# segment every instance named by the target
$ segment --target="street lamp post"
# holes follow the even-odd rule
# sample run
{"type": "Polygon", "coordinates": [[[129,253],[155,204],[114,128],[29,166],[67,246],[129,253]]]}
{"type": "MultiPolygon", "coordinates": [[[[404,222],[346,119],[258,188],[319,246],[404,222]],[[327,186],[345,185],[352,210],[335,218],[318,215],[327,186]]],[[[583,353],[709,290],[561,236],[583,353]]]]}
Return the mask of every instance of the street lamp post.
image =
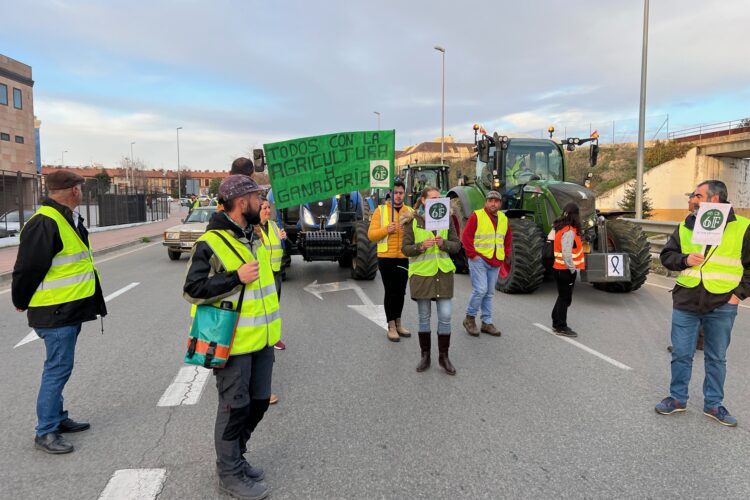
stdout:
{"type": "Polygon", "coordinates": [[[179,136],[179,132],[183,127],[176,127],[177,143],[177,170],[178,192],[178,203],[181,198],[181,190],[180,167],[180,155],[179,136]]]}
{"type": "Polygon", "coordinates": [[[377,128],[379,131],[381,127],[380,125],[380,121],[381,113],[377,111],[372,112],[377,116],[377,128]]]}
{"type": "Polygon", "coordinates": [[[637,160],[635,208],[636,214],[636,219],[642,219],[643,211],[643,181],[645,146],[645,118],[646,96],[647,70],[648,34],[649,0],[644,0],[643,40],[642,45],[642,61],[641,74],[640,97],[637,160]]]}
{"type": "Polygon", "coordinates": [[[129,184],[130,185],[134,184],[133,179],[133,164],[134,160],[133,151],[133,145],[136,143],[131,141],[130,146],[130,150],[131,150],[129,170],[130,177],[129,184]]]}
{"type": "Polygon", "coordinates": [[[64,159],[64,154],[68,152],[67,150],[63,150],[61,156],[61,163],[63,168],[65,166],[64,159]]]}
{"type": "Polygon", "coordinates": [[[442,87],[441,110],[441,164],[444,164],[444,140],[445,136],[444,131],[445,101],[445,48],[439,46],[435,46],[434,49],[442,53],[442,87]]]}

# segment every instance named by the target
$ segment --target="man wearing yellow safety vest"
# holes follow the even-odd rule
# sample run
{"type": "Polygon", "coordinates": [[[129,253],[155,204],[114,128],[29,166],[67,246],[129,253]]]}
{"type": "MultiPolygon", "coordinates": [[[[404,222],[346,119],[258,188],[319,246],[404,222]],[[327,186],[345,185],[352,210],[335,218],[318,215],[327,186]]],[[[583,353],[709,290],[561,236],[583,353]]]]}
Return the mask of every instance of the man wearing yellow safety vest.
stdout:
{"type": "Polygon", "coordinates": [[[236,309],[243,286],[244,293],[229,359],[224,368],[214,370],[219,401],[215,426],[216,467],[221,491],[242,498],[264,498],[268,493],[268,486],[263,482],[264,470],[250,465],[244,456],[251,434],[263,417],[269,405],[274,354],[273,346],[281,337],[281,320],[278,300],[269,254],[261,240],[252,237],[252,226],[260,223],[260,194],[262,190],[252,179],[243,175],[231,175],[221,183],[219,191],[225,210],[211,220],[204,235],[199,238],[193,250],[184,286],[184,298],[194,305],[205,304],[236,309]]]}
{"type": "Polygon", "coordinates": [[[408,276],[409,261],[401,250],[403,238],[403,225],[398,222],[400,214],[410,213],[411,209],[403,204],[405,193],[405,184],[401,181],[396,179],[392,192],[392,201],[379,206],[373,213],[368,231],[369,240],[377,243],[378,265],[384,289],[384,307],[388,326],[387,339],[393,342],[399,342],[401,337],[410,337],[411,333],[402,325],[401,319],[408,276]]]}
{"type": "Polygon", "coordinates": [[[71,420],[63,405],[63,390],[72,372],[77,338],[83,322],[90,321],[107,314],[98,274],[94,266],[93,255],[83,220],[76,210],[82,199],[83,176],[67,171],[57,171],[45,177],[49,197],[23,227],[12,282],[12,302],[19,312],[28,310],[28,323],[45,343],[46,357],[36,407],[38,422],[36,429],[35,447],[50,454],[62,454],[74,451],[74,446],[64,439],[60,434],[88,430],[90,424],[71,420]]]}
{"type": "MultiPolygon", "coordinates": [[[[657,413],[665,415],[686,411],[688,391],[699,328],[703,325],[705,377],[703,388],[704,394],[703,414],[726,426],[737,426],[737,419],[731,415],[723,404],[726,373],[726,354],[739,302],[750,294],[750,219],[739,216],[730,209],[720,245],[711,246],[692,243],[693,231],[697,216],[691,213],[672,235],[660,255],[662,265],[669,270],[680,271],[673,293],[673,304],[671,337],[673,348],[672,353],[670,395],[654,407],[657,413]]],[[[708,180],[699,184],[692,195],[694,203],[727,203],[727,187],[721,180],[708,180]]]]}
{"type": "Polygon", "coordinates": [[[496,191],[490,191],[487,195],[484,207],[472,213],[465,226],[461,239],[468,262],[472,284],[472,293],[469,300],[463,325],[469,335],[477,336],[482,332],[494,336],[500,336],[501,332],[495,327],[492,318],[492,304],[500,266],[507,257],[510,250],[511,233],[507,218],[500,210],[502,203],[502,195],[496,191]],[[481,328],[476,325],[476,316],[481,312],[482,320],[481,328]]]}

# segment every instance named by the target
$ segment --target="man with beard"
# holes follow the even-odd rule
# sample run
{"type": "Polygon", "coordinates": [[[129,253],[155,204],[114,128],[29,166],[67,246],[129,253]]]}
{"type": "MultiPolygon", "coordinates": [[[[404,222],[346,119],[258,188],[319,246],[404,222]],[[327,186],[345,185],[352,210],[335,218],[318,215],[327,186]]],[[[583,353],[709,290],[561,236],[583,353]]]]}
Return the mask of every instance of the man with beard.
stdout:
{"type": "MultiPolygon", "coordinates": [[[[738,422],[723,405],[726,370],[726,355],[739,302],[750,295],[750,220],[736,214],[730,206],[720,244],[708,245],[692,242],[695,224],[701,224],[696,215],[689,215],[671,236],[660,255],[661,263],[665,268],[681,272],[672,293],[673,303],[671,336],[673,348],[672,352],[670,394],[654,407],[657,413],[665,415],[686,411],[693,360],[699,327],[704,327],[704,359],[705,369],[703,414],[723,425],[734,427],[738,422]]],[[[694,191],[693,203],[728,203],[727,186],[720,180],[708,180],[699,184],[694,191]]]]}
{"type": "Polygon", "coordinates": [[[240,313],[227,363],[223,368],[214,369],[219,400],[215,428],[216,467],[221,491],[239,498],[263,499],[269,494],[269,488],[263,481],[264,470],[250,465],[244,456],[252,433],[268,408],[271,391],[272,370],[274,361],[274,345],[281,337],[281,321],[277,296],[268,251],[259,239],[252,239],[252,226],[260,222],[260,194],[262,190],[252,179],[243,175],[231,175],[222,182],[219,191],[224,204],[224,212],[217,214],[208,225],[206,233],[197,241],[192,254],[184,287],[184,296],[191,304],[210,304],[216,307],[230,306],[240,313]]]}

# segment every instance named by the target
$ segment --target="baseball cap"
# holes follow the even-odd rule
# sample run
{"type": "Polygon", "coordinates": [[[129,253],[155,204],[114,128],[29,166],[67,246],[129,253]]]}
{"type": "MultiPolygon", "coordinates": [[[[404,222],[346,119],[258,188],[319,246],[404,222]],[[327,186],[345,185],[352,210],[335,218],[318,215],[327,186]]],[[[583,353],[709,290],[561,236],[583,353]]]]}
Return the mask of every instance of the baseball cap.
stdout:
{"type": "Polygon", "coordinates": [[[486,196],[486,199],[495,199],[502,200],[502,196],[501,195],[498,191],[492,190],[488,192],[486,196]]]}

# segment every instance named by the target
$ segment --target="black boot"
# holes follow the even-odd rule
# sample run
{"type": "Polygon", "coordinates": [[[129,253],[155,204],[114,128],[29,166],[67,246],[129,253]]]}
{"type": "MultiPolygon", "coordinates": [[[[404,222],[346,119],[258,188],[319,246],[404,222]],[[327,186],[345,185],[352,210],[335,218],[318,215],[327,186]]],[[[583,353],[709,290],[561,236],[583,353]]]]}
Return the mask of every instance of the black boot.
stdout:
{"type": "Polygon", "coordinates": [[[419,332],[418,335],[421,353],[421,359],[416,369],[417,372],[422,372],[429,368],[431,363],[431,332],[419,332]]]}
{"type": "Polygon", "coordinates": [[[456,375],[456,370],[452,364],[448,356],[450,341],[450,334],[445,335],[443,334],[438,334],[439,365],[444,368],[446,372],[450,375],[456,375]]]}

